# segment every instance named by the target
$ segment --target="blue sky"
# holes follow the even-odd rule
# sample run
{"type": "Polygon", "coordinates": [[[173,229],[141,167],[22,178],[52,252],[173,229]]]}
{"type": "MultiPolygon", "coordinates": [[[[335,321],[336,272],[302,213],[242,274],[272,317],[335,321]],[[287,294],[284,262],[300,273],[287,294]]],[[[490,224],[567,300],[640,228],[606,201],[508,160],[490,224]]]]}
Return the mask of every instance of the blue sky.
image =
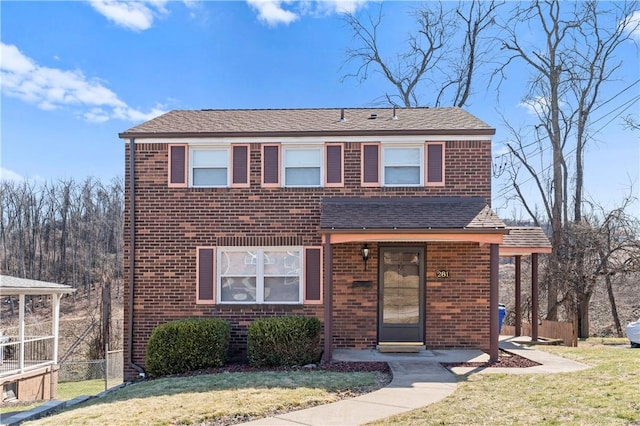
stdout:
{"type": "MultiPolygon", "coordinates": [[[[379,96],[393,89],[377,74],[362,83],[355,79],[341,80],[350,67],[343,67],[353,37],[339,14],[344,11],[362,12],[379,6],[366,0],[285,2],[275,1],[144,1],[123,3],[110,0],[57,2],[5,1],[0,2],[2,55],[1,139],[1,179],[53,180],[69,177],[80,179],[91,176],[107,180],[124,174],[124,144],[116,135],[145,120],[171,109],[238,108],[353,107],[375,106],[379,96]]],[[[625,61],[618,80],[606,88],[613,92],[628,89],[598,112],[595,128],[602,128],[588,149],[586,195],[605,203],[614,203],[633,183],[636,195],[640,187],[640,148],[637,131],[624,130],[621,116],[639,114],[640,74],[640,64],[637,47],[629,42],[620,53],[625,61]]],[[[467,109],[496,128],[493,151],[499,155],[510,136],[501,123],[501,114],[517,127],[532,118],[521,102],[526,83],[516,70],[503,86],[499,100],[493,91],[476,90],[467,109]]],[[[385,2],[384,41],[390,53],[406,39],[407,29],[413,26],[413,18],[407,13],[419,3],[409,2],[385,2]]],[[[501,207],[500,179],[494,180],[494,206],[501,207]]],[[[505,208],[501,213],[507,217],[512,213],[505,208]]]]}

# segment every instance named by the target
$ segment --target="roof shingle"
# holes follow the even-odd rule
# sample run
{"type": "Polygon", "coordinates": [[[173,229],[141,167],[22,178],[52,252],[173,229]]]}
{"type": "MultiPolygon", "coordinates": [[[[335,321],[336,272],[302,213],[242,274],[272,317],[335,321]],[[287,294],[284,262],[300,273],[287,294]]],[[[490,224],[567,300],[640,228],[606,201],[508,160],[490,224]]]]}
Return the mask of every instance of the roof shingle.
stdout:
{"type": "Polygon", "coordinates": [[[237,136],[246,135],[262,136],[289,134],[357,135],[376,134],[454,134],[493,135],[496,130],[471,114],[457,107],[444,108],[397,108],[395,118],[393,108],[344,108],[344,120],[341,120],[341,108],[311,109],[183,110],[174,110],[132,128],[120,134],[120,138],[137,137],[237,136]]]}
{"type": "Polygon", "coordinates": [[[550,249],[552,246],[548,238],[542,229],[538,227],[508,227],[509,234],[504,236],[503,244],[500,246],[507,248],[528,248],[532,247],[539,248],[546,248],[550,249]]]}
{"type": "Polygon", "coordinates": [[[397,198],[325,198],[322,202],[320,227],[324,230],[413,230],[467,229],[471,230],[506,229],[505,225],[486,204],[485,200],[480,197],[437,197],[397,198]]]}

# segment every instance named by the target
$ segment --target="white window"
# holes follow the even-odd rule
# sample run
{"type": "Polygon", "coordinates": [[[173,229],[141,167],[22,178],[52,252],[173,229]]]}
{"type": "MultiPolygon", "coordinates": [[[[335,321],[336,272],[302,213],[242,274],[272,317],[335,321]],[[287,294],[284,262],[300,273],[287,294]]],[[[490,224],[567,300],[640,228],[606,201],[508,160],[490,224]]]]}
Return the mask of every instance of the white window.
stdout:
{"type": "Polygon", "coordinates": [[[422,170],[423,164],[423,147],[383,147],[382,153],[383,161],[383,184],[387,186],[419,186],[423,184],[423,174],[422,170]]]}
{"type": "Polygon", "coordinates": [[[302,303],[302,247],[278,247],[256,248],[221,247],[217,251],[217,263],[218,267],[217,282],[218,303],[250,303],[254,304],[267,303],[294,304],[302,303]]]}
{"type": "Polygon", "coordinates": [[[228,181],[229,159],[229,150],[224,148],[217,149],[211,148],[205,149],[191,149],[190,170],[191,186],[214,187],[224,187],[229,185],[228,181]]]}
{"type": "Polygon", "coordinates": [[[323,156],[323,150],[320,146],[316,148],[284,148],[283,152],[284,186],[319,187],[323,180],[322,172],[323,156]]]}

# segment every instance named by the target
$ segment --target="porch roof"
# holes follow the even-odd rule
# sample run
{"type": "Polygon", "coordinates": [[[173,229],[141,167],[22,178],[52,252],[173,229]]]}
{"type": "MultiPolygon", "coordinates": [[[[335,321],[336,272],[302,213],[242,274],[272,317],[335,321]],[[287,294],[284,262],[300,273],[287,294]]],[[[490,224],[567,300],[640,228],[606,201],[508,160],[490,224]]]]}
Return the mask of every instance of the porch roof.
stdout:
{"type": "Polygon", "coordinates": [[[14,296],[22,294],[27,295],[37,295],[60,294],[72,293],[76,290],[67,285],[35,280],[19,278],[5,275],[0,275],[0,296],[14,296]]]}
{"type": "Polygon", "coordinates": [[[552,245],[543,230],[539,227],[508,227],[509,233],[504,236],[504,240],[500,247],[500,256],[506,257],[519,255],[526,256],[536,253],[551,253],[552,249],[552,245]]]}
{"type": "Polygon", "coordinates": [[[433,241],[437,240],[448,241],[473,241],[485,243],[501,243],[503,235],[508,232],[505,223],[495,214],[481,197],[424,197],[352,198],[335,197],[322,199],[320,227],[323,234],[332,234],[331,242],[368,241],[433,241]]]}

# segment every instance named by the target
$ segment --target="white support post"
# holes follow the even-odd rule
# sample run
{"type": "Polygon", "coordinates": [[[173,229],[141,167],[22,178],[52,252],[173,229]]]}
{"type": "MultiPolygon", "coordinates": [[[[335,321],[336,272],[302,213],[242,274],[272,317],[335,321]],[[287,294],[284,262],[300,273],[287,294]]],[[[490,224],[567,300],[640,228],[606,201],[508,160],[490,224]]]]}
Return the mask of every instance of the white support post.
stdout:
{"type": "Polygon", "coordinates": [[[19,367],[20,373],[24,373],[24,366],[25,344],[25,295],[20,293],[19,298],[19,349],[20,347],[19,367]]]}
{"type": "Polygon", "coordinates": [[[58,344],[59,324],[60,302],[61,298],[61,294],[52,294],[52,323],[53,343],[52,360],[55,365],[58,361],[58,344]]]}

